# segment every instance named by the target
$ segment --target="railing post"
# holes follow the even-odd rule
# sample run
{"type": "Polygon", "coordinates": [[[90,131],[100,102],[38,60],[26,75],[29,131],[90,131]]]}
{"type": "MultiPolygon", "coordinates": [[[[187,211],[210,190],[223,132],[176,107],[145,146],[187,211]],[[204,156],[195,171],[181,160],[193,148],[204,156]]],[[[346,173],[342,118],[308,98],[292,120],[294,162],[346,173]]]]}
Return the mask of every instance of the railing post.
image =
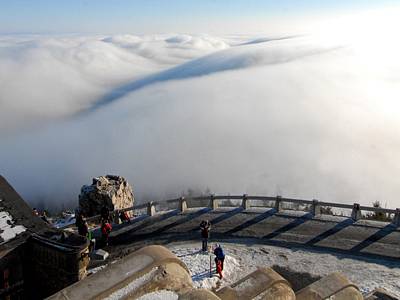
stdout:
{"type": "Polygon", "coordinates": [[[150,216],[154,216],[156,212],[155,206],[152,201],[148,203],[147,208],[147,215],[150,216]]]}
{"type": "Polygon", "coordinates": [[[362,216],[360,208],[360,204],[356,203],[354,203],[353,206],[351,217],[354,221],[360,220],[362,216]]]}
{"type": "Polygon", "coordinates": [[[251,206],[249,201],[248,196],[247,194],[244,194],[242,200],[242,208],[245,210],[249,209],[251,206]]]}
{"type": "Polygon", "coordinates": [[[396,226],[397,227],[399,227],[400,225],[400,208],[396,208],[396,212],[393,219],[392,224],[396,226]]]}
{"type": "Polygon", "coordinates": [[[313,198],[313,202],[311,208],[311,212],[313,216],[317,216],[321,214],[321,206],[319,204],[318,200],[314,199],[313,198]]]}
{"type": "Polygon", "coordinates": [[[282,196],[278,196],[280,195],[276,196],[275,204],[275,208],[278,213],[281,210],[282,206],[282,196]]]}
{"type": "Polygon", "coordinates": [[[217,198],[216,200],[214,194],[211,194],[210,197],[210,204],[212,209],[214,210],[218,209],[218,205],[217,198]]]}
{"type": "Polygon", "coordinates": [[[180,197],[179,202],[179,207],[181,212],[185,212],[187,209],[187,203],[185,198],[184,197],[180,197]]]}

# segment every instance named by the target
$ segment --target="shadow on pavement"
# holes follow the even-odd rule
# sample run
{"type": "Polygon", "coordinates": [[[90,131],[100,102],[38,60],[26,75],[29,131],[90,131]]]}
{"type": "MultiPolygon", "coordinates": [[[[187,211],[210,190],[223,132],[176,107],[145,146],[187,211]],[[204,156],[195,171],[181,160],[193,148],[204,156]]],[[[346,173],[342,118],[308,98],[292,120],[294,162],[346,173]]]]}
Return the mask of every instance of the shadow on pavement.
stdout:
{"type": "Polygon", "coordinates": [[[282,227],[267,235],[262,238],[266,239],[272,239],[279,235],[292,229],[300,225],[313,218],[313,216],[311,213],[307,213],[307,214],[297,218],[290,223],[282,227]]]}
{"type": "Polygon", "coordinates": [[[378,241],[393,232],[396,231],[397,227],[391,224],[390,224],[382,228],[372,235],[357,245],[350,249],[351,252],[359,252],[365,248],[378,241]]]}
{"type": "Polygon", "coordinates": [[[355,221],[351,219],[347,219],[339,223],[332,228],[322,233],[305,243],[307,245],[313,245],[333,235],[347,227],[353,224],[354,224],[355,221]]]}
{"type": "Polygon", "coordinates": [[[190,213],[185,216],[186,217],[181,218],[174,222],[164,226],[150,233],[150,235],[156,235],[168,230],[172,228],[190,221],[204,214],[208,213],[211,209],[212,208],[204,208],[200,210],[193,213],[190,213]]]}
{"type": "Polygon", "coordinates": [[[249,220],[238,226],[232,229],[225,232],[227,235],[235,233],[240,231],[251,226],[260,222],[269,217],[273,216],[276,212],[276,210],[275,209],[271,209],[259,215],[254,218],[249,220]]]}

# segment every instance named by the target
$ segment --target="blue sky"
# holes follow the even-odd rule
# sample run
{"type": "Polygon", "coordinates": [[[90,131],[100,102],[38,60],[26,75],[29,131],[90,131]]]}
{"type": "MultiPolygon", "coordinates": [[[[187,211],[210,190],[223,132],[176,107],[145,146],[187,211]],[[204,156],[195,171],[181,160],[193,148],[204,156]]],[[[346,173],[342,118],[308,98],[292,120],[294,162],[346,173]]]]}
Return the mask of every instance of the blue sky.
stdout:
{"type": "Polygon", "coordinates": [[[294,18],[338,14],[370,9],[375,9],[398,3],[398,0],[381,0],[377,1],[357,0],[284,0],[277,1],[261,0],[203,0],[199,1],[181,0],[67,0],[60,1],[49,0],[0,0],[0,33],[77,33],[82,32],[89,33],[139,33],[190,32],[213,31],[218,32],[233,33],[243,29],[243,25],[252,24],[253,28],[257,27],[256,23],[290,20],[294,18]]]}

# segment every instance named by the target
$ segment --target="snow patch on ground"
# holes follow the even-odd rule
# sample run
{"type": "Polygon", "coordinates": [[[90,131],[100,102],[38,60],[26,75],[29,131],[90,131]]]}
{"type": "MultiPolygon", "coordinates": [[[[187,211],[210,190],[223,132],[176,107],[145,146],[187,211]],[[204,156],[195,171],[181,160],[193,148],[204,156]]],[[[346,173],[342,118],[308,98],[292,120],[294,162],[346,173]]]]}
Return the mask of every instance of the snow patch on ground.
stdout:
{"type": "Polygon", "coordinates": [[[67,226],[75,224],[76,222],[75,214],[65,214],[63,218],[56,220],[53,224],[54,227],[57,228],[63,228],[67,226]]]}
{"type": "Polygon", "coordinates": [[[334,272],[341,272],[359,287],[361,291],[365,294],[377,288],[383,288],[400,297],[400,263],[391,262],[381,259],[360,259],[356,256],[346,255],[335,255],[331,253],[318,252],[263,245],[256,245],[249,242],[248,245],[242,244],[228,243],[222,244],[226,255],[223,273],[224,277],[221,281],[215,274],[214,256],[212,256],[213,277],[209,279],[209,255],[199,251],[201,247],[200,243],[188,243],[184,244],[174,243],[165,245],[183,261],[191,272],[193,282],[196,287],[209,289],[221,287],[228,285],[235,282],[255,270],[260,266],[270,267],[277,265],[289,268],[297,272],[306,272],[316,276],[324,276],[334,272]]]}
{"type": "Polygon", "coordinates": [[[179,295],[174,292],[166,290],[161,290],[155,292],[149,293],[138,298],[138,300],[177,300],[179,297],[179,295]]]}
{"type": "Polygon", "coordinates": [[[234,272],[237,272],[240,266],[237,260],[232,256],[228,254],[226,255],[224,265],[224,269],[223,273],[224,277],[221,281],[218,276],[215,272],[215,265],[214,258],[215,256],[211,253],[206,252],[202,252],[200,248],[193,245],[193,247],[189,247],[175,248],[169,249],[175,254],[187,265],[191,273],[192,279],[195,287],[200,288],[211,289],[217,287],[222,282],[226,282],[225,277],[230,278],[232,277],[234,272]],[[212,273],[210,278],[210,276],[210,259],[211,257],[212,273]]]}
{"type": "Polygon", "coordinates": [[[12,239],[18,235],[19,234],[25,231],[26,229],[24,226],[20,225],[14,225],[14,223],[11,216],[8,212],[4,211],[0,211],[0,237],[6,242],[12,239]]]}
{"type": "Polygon", "coordinates": [[[106,300],[116,300],[121,299],[126,296],[133,291],[137,290],[139,288],[145,284],[152,279],[158,268],[154,268],[149,272],[144,275],[143,276],[136,279],[123,288],[120,289],[116,291],[104,299],[106,300]]]}
{"type": "Polygon", "coordinates": [[[106,263],[105,265],[103,265],[89,269],[87,271],[88,275],[90,275],[94,274],[103,269],[108,266],[107,265],[106,263]]]}

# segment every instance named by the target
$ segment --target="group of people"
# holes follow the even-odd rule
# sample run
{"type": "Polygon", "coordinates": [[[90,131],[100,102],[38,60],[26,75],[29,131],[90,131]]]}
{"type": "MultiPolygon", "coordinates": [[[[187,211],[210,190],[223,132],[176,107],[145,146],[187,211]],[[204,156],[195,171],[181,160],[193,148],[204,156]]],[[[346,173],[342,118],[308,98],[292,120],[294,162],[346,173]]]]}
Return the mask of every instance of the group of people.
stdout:
{"type": "MultiPolygon", "coordinates": [[[[225,255],[221,245],[220,244],[216,244],[213,250],[215,257],[216,272],[222,280],[223,276],[222,272],[224,268],[224,263],[225,255]]],[[[202,220],[200,224],[200,229],[202,241],[202,251],[204,252],[208,252],[208,241],[210,237],[211,226],[211,222],[207,220],[202,220]]]]}
{"type": "MultiPolygon", "coordinates": [[[[112,230],[112,221],[109,209],[105,206],[103,206],[100,213],[101,219],[101,231],[102,241],[104,245],[108,245],[109,237],[112,230]]],[[[219,275],[220,279],[224,278],[222,272],[224,268],[224,263],[225,255],[223,250],[220,244],[216,244],[213,248],[213,252],[215,256],[216,273],[219,275]]],[[[79,235],[87,237],[90,241],[92,240],[91,233],[89,229],[88,223],[83,213],[77,213],[76,220],[76,224],[78,231],[79,235]]],[[[200,224],[200,229],[202,241],[202,252],[208,252],[208,241],[210,237],[211,226],[211,222],[207,220],[202,220],[200,224]]],[[[131,222],[129,215],[126,211],[121,211],[118,216],[122,222],[131,222]]],[[[33,214],[47,221],[45,211],[41,215],[34,207],[33,214]]]]}
{"type": "MultiPolygon", "coordinates": [[[[100,220],[101,240],[104,245],[108,245],[109,240],[109,236],[112,230],[112,220],[111,216],[110,211],[106,206],[102,206],[100,213],[100,220]]],[[[78,233],[83,236],[86,236],[91,241],[91,233],[87,222],[85,217],[82,213],[78,213],[76,219],[76,225],[78,229],[78,233]]],[[[130,223],[131,221],[129,215],[126,211],[122,211],[117,215],[123,223],[130,223]]]]}
{"type": "Polygon", "coordinates": [[[47,212],[44,210],[40,212],[35,208],[33,208],[32,211],[33,215],[39,217],[44,221],[45,221],[45,222],[50,224],[50,223],[47,217],[47,212]]]}

